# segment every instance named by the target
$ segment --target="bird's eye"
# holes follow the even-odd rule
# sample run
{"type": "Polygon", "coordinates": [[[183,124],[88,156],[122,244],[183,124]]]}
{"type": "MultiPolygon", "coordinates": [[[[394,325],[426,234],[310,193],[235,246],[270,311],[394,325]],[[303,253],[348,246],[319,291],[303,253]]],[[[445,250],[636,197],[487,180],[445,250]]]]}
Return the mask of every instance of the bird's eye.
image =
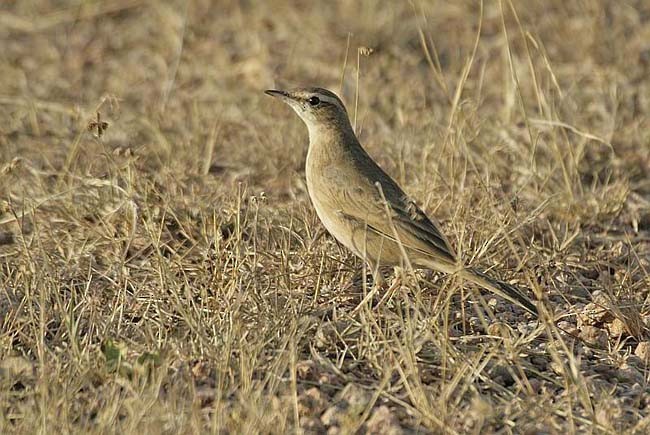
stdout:
{"type": "Polygon", "coordinates": [[[312,96],[314,97],[311,97],[307,100],[310,105],[312,106],[316,106],[320,103],[320,99],[318,97],[312,96]]]}

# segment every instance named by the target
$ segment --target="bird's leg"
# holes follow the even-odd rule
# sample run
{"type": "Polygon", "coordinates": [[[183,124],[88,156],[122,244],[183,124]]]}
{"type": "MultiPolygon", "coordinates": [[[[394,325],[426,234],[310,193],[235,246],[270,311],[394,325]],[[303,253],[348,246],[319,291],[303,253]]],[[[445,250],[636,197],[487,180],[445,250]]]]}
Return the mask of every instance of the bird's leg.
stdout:
{"type": "Polygon", "coordinates": [[[390,286],[386,290],[382,298],[374,308],[378,308],[382,305],[389,299],[391,298],[395,291],[401,287],[402,281],[402,275],[403,271],[395,268],[393,281],[390,286]]]}
{"type": "Polygon", "coordinates": [[[383,287],[385,283],[383,275],[379,269],[373,268],[372,264],[368,263],[367,266],[356,271],[351,279],[350,287],[355,288],[360,288],[371,289],[376,286],[383,287]]]}
{"type": "MultiPolygon", "coordinates": [[[[379,264],[368,260],[367,265],[371,272],[373,277],[373,284],[369,292],[365,295],[361,301],[353,311],[349,315],[353,316],[366,304],[373,299],[378,292],[385,287],[385,280],[383,279],[383,275],[379,266],[379,264]]],[[[364,290],[365,293],[365,287],[364,290]]]]}
{"type": "Polygon", "coordinates": [[[369,262],[369,266],[372,268],[374,284],[371,289],[357,306],[349,315],[354,315],[381,290],[383,291],[383,295],[376,305],[373,306],[373,309],[377,309],[387,302],[401,286],[403,279],[402,270],[396,268],[394,274],[394,278],[391,284],[388,286],[379,267],[373,267],[373,264],[369,262]]]}
{"type": "Polygon", "coordinates": [[[368,267],[369,267],[373,277],[373,288],[380,288],[385,285],[385,281],[381,270],[379,266],[379,263],[375,263],[369,260],[368,261],[368,267]]]}

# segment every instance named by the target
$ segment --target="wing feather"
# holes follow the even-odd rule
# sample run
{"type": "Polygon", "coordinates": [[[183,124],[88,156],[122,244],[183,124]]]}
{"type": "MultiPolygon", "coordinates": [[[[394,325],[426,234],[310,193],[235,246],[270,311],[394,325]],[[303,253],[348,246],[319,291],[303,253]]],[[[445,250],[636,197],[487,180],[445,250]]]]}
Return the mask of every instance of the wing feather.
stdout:
{"type": "Polygon", "coordinates": [[[456,263],[456,257],[448,241],[437,224],[432,221],[395,183],[388,183],[383,180],[378,182],[381,187],[388,206],[388,214],[378,187],[374,186],[353,187],[349,185],[339,186],[341,190],[337,196],[344,199],[338,203],[339,211],[347,216],[365,223],[369,229],[392,241],[396,241],[395,232],[405,248],[419,252],[425,256],[432,257],[451,263],[456,263]]]}

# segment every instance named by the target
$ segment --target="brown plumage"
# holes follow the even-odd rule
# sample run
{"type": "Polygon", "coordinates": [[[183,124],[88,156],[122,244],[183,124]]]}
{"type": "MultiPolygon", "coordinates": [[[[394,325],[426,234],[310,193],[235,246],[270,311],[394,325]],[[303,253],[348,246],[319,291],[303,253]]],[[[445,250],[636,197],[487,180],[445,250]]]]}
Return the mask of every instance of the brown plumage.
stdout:
{"type": "Polygon", "coordinates": [[[455,273],[523,307],[533,314],[537,314],[536,308],[528,298],[514,286],[490,277],[483,272],[463,267],[459,262],[449,242],[440,229],[403,191],[392,178],[380,168],[361,146],[350,123],[345,106],[333,92],[320,88],[306,88],[290,91],[267,90],[267,94],[277,97],[292,107],[305,123],[309,131],[309,147],[306,165],[306,176],[309,195],[320,219],[328,231],[341,243],[357,255],[368,262],[373,270],[377,271],[380,265],[403,265],[405,255],[413,266],[449,273],[455,273]]]}

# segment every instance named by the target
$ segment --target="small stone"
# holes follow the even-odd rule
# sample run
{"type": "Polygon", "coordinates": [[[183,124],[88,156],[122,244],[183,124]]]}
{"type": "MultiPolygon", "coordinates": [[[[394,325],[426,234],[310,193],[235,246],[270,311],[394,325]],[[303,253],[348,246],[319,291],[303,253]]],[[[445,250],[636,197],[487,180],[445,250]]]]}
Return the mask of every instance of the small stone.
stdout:
{"type": "Polygon", "coordinates": [[[588,379],[587,383],[589,389],[600,394],[604,393],[611,392],[614,387],[610,382],[605,379],[612,379],[614,375],[610,370],[610,374],[603,374],[602,377],[595,377],[588,379]]]}
{"type": "Polygon", "coordinates": [[[296,365],[296,375],[297,379],[307,381],[315,381],[319,378],[320,374],[320,370],[316,363],[312,360],[301,360],[296,365]]]}
{"type": "Polygon", "coordinates": [[[577,335],[578,333],[577,326],[574,324],[565,320],[564,321],[560,321],[557,325],[560,330],[570,335],[577,335]]]}
{"type": "Polygon", "coordinates": [[[549,360],[547,357],[541,356],[532,356],[530,362],[535,366],[541,370],[545,370],[548,364],[549,360]]]}
{"type": "Polygon", "coordinates": [[[366,434],[369,435],[379,434],[386,435],[398,435],[404,433],[404,431],[401,427],[397,418],[387,406],[383,405],[374,409],[372,414],[366,424],[366,434]]]}
{"type": "Polygon", "coordinates": [[[607,309],[600,305],[593,303],[588,303],[584,308],[578,315],[579,326],[584,325],[594,325],[601,324],[608,321],[613,320],[613,316],[612,316],[607,309]]]}
{"type": "Polygon", "coordinates": [[[586,341],[590,344],[595,345],[602,348],[607,345],[607,336],[606,332],[602,329],[592,326],[585,325],[581,329],[579,336],[582,339],[586,341]]]}
{"type": "Polygon", "coordinates": [[[627,330],[626,326],[624,322],[618,318],[617,318],[607,325],[611,336],[616,337],[620,337],[626,334],[627,334],[627,330]]]}
{"type": "Polygon", "coordinates": [[[335,426],[339,424],[345,417],[347,406],[344,404],[338,404],[330,407],[323,413],[320,419],[321,423],[327,427],[335,426]]]}
{"type": "Polygon", "coordinates": [[[506,386],[510,386],[514,383],[514,379],[511,373],[511,369],[503,365],[494,365],[491,370],[490,374],[492,381],[500,385],[506,386]]]}
{"type": "Polygon", "coordinates": [[[644,381],[644,377],[642,373],[636,368],[632,366],[625,363],[617,370],[615,375],[617,379],[621,382],[630,384],[637,383],[641,383],[644,381]]]}
{"type": "Polygon", "coordinates": [[[298,398],[298,411],[301,416],[308,416],[319,415],[325,408],[327,404],[327,399],[317,387],[313,387],[308,390],[300,394],[298,398]]]}
{"type": "Polygon", "coordinates": [[[634,384],[629,387],[630,388],[626,388],[621,392],[621,396],[626,397],[635,398],[640,397],[643,393],[644,395],[644,388],[638,383],[634,383],[634,384]]]}
{"type": "Polygon", "coordinates": [[[590,268],[592,269],[585,269],[581,271],[581,275],[589,279],[590,280],[596,280],[599,276],[600,272],[596,269],[590,268]]]}
{"type": "Polygon", "coordinates": [[[319,327],[315,335],[315,339],[314,341],[317,348],[325,348],[332,344],[332,343],[336,342],[336,327],[330,322],[325,323],[319,327]]]}
{"type": "Polygon", "coordinates": [[[542,383],[539,379],[535,378],[531,378],[530,380],[529,378],[529,383],[533,392],[536,394],[540,394],[542,387],[542,383]]]}
{"type": "Polygon", "coordinates": [[[372,397],[372,393],[364,389],[353,383],[349,383],[341,392],[338,398],[353,407],[364,408],[370,401],[372,397]]]}
{"type": "Polygon", "coordinates": [[[326,348],[335,344],[344,336],[353,336],[358,333],[358,329],[350,328],[350,323],[344,320],[339,320],[335,322],[329,321],[321,324],[316,332],[314,342],[317,348],[326,348]]]}
{"type": "Polygon", "coordinates": [[[334,426],[341,427],[345,426],[345,422],[352,418],[357,418],[366,408],[372,398],[372,393],[353,383],[348,383],[335,399],[336,404],[328,408],[321,417],[321,422],[326,426],[330,428],[334,426]]]}
{"type": "Polygon", "coordinates": [[[645,365],[650,365],[650,341],[639,342],[634,352],[634,354],[642,360],[645,365]]]}
{"type": "Polygon", "coordinates": [[[0,245],[4,245],[13,244],[15,240],[15,237],[13,233],[9,232],[0,232],[0,245]]]}
{"type": "Polygon", "coordinates": [[[634,366],[638,368],[641,368],[645,366],[644,361],[639,357],[633,354],[632,355],[628,355],[625,361],[628,364],[634,366]]]}
{"type": "Polygon", "coordinates": [[[581,286],[572,289],[571,293],[573,298],[577,298],[584,299],[584,300],[588,299],[591,295],[590,291],[585,287],[581,286]]]}
{"type": "Polygon", "coordinates": [[[317,380],[318,384],[322,387],[330,387],[330,390],[333,386],[337,386],[341,385],[335,374],[328,372],[322,371],[324,372],[321,372],[317,380]]]}
{"type": "Polygon", "coordinates": [[[310,417],[300,417],[300,427],[305,433],[309,433],[318,434],[323,433],[325,428],[321,422],[318,418],[310,417]]]}
{"type": "Polygon", "coordinates": [[[593,302],[586,304],[583,309],[578,312],[578,326],[587,325],[601,325],[604,323],[608,323],[614,320],[614,316],[608,308],[611,304],[608,297],[602,293],[595,293],[593,296],[593,302]]]}
{"type": "Polygon", "coordinates": [[[482,326],[482,322],[481,321],[478,317],[474,316],[470,317],[468,322],[470,326],[474,327],[475,328],[479,328],[482,326]]]}

